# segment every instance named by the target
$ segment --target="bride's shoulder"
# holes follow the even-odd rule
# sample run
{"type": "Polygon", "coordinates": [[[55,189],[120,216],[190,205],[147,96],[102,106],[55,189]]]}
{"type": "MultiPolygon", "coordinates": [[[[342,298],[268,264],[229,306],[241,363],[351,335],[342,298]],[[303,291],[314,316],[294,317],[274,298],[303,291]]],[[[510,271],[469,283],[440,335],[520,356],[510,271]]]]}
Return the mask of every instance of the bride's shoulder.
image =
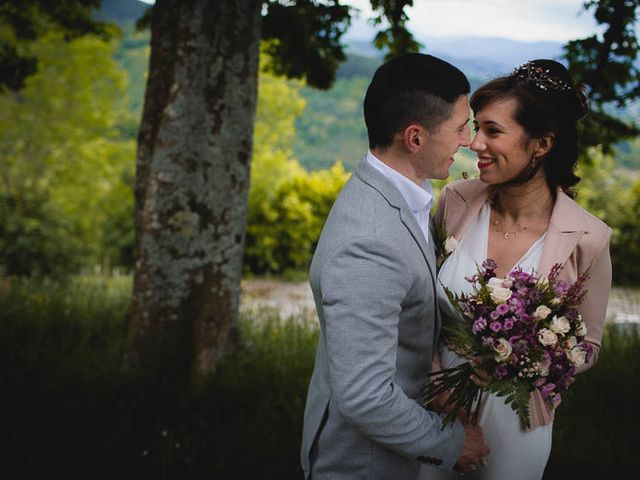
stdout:
{"type": "Polygon", "coordinates": [[[451,182],[444,187],[443,192],[453,192],[466,201],[470,201],[480,194],[485,194],[490,187],[476,178],[474,179],[462,179],[451,182]]]}
{"type": "Polygon", "coordinates": [[[591,234],[587,237],[599,243],[606,241],[611,237],[612,229],[606,223],[581,206],[574,200],[561,193],[558,198],[562,201],[561,213],[563,218],[569,219],[573,222],[578,220],[582,225],[582,230],[586,233],[591,234]]]}

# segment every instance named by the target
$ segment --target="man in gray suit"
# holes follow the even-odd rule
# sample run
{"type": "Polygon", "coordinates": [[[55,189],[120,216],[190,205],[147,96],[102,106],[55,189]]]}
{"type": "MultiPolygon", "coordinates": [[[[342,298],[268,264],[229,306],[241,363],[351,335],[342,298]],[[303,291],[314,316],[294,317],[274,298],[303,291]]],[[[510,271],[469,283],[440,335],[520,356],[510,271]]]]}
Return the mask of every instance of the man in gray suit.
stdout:
{"type": "Polygon", "coordinates": [[[420,393],[425,384],[439,336],[440,320],[437,304],[434,245],[430,233],[429,211],[434,197],[427,179],[446,179],[457,148],[470,144],[468,98],[469,84],[462,71],[431,55],[409,54],[392,59],[377,70],[366,93],[363,109],[371,148],[337,198],[325,224],[309,272],[321,329],[314,368],[305,410],[301,455],[306,479],[417,479],[421,462],[463,472],[473,470],[488,452],[480,428],[457,423],[442,429],[442,416],[419,405],[420,393]]]}

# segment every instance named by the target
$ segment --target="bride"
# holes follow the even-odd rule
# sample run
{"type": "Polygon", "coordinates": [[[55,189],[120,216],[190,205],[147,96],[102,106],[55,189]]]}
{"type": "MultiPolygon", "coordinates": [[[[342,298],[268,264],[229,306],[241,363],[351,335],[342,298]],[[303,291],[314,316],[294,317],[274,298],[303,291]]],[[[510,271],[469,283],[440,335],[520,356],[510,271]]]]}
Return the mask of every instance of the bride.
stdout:
{"type": "MultiPolygon", "coordinates": [[[[586,340],[593,345],[595,354],[591,362],[579,368],[578,372],[588,369],[595,361],[600,344],[611,280],[611,265],[609,253],[610,228],[575,203],[570,189],[580,181],[573,171],[577,161],[577,121],[587,113],[586,99],[563,66],[553,60],[534,60],[516,68],[511,75],[493,80],[476,91],[471,98],[476,133],[470,148],[478,155],[479,179],[458,181],[446,186],[440,198],[435,221],[445,225],[447,234],[459,241],[458,246],[444,262],[438,276],[440,282],[454,292],[470,292],[471,284],[466,280],[487,257],[497,261],[496,273],[500,278],[519,265],[525,271],[535,270],[546,276],[554,263],[563,264],[560,279],[571,282],[588,269],[590,277],[585,284],[588,294],[579,309],[588,329],[586,340]]],[[[553,410],[545,404],[539,392],[535,390],[530,399],[531,429],[523,429],[517,414],[498,396],[487,394],[481,406],[479,421],[491,450],[486,465],[467,477],[491,480],[541,480],[551,450],[553,410]]],[[[455,366],[465,360],[441,345],[440,354],[443,367],[455,366]]],[[[459,476],[424,466],[420,478],[424,480],[455,478],[459,476]]],[[[457,315],[441,289],[440,302],[444,317],[453,322],[457,315]]]]}

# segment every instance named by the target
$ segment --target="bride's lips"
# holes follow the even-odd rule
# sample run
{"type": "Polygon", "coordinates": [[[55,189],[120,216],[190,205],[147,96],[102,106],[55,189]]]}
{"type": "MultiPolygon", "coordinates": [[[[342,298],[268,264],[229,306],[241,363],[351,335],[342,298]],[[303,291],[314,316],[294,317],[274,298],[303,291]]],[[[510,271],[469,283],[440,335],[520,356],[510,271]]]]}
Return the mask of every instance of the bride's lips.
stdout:
{"type": "Polygon", "coordinates": [[[477,165],[479,169],[483,169],[486,168],[492,164],[495,163],[496,160],[492,158],[488,157],[479,157],[479,159],[477,165]]]}

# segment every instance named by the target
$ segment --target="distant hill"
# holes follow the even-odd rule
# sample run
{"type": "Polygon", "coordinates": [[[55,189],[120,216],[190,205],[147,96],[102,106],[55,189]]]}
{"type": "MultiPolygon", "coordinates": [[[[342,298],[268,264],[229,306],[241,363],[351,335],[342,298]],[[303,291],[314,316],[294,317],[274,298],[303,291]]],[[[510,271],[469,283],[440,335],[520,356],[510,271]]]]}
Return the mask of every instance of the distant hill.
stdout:
{"type": "MultiPolygon", "coordinates": [[[[563,44],[556,42],[525,42],[502,38],[470,37],[454,37],[448,38],[428,37],[419,40],[425,45],[424,52],[440,57],[456,66],[470,77],[476,77],[485,81],[490,78],[510,72],[517,66],[529,60],[540,58],[560,59],[563,44]]],[[[378,62],[382,61],[383,54],[376,50],[371,43],[359,40],[352,40],[346,45],[349,56],[355,55],[374,59],[378,62]]]]}

